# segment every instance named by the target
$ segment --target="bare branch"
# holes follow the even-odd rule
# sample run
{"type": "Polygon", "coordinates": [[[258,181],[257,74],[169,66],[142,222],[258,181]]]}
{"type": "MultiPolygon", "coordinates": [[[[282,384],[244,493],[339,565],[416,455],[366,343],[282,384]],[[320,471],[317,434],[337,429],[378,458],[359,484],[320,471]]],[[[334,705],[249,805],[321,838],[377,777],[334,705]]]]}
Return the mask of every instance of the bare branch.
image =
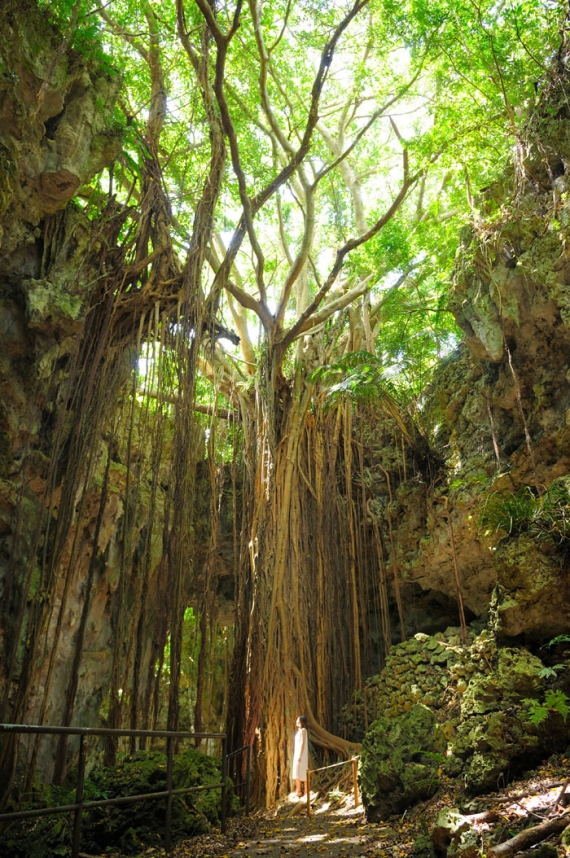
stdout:
{"type": "Polygon", "coordinates": [[[286,277],[280,302],[276,315],[276,320],[278,325],[282,324],[292,288],[306,263],[312,246],[314,234],[315,222],[315,215],[314,194],[311,188],[307,188],[305,195],[306,210],[305,211],[305,220],[302,243],[298,253],[286,277]]]}
{"type": "Polygon", "coordinates": [[[279,346],[284,350],[294,341],[308,319],[314,314],[333,285],[343,267],[345,258],[350,252],[369,240],[375,235],[390,221],[405,199],[409,191],[423,173],[419,172],[410,178],[407,151],[403,152],[403,163],[404,179],[399,192],[388,209],[367,232],[348,241],[336,254],[336,260],[325,282],[311,303],[292,326],[279,341],[279,346]]]}
{"type": "Polygon", "coordinates": [[[312,331],[312,329],[317,327],[327,319],[334,313],[343,309],[351,304],[366,292],[369,287],[369,283],[373,276],[370,275],[344,294],[322,306],[320,311],[315,313],[306,321],[304,325],[298,332],[295,339],[312,331]]]}
{"type": "MultiPolygon", "coordinates": [[[[248,230],[247,220],[250,215],[254,217],[257,212],[293,174],[305,158],[309,150],[313,133],[317,123],[320,99],[336,47],[341,36],[358,13],[368,4],[369,0],[356,0],[351,9],[337,26],[323,49],[318,71],[313,84],[307,120],[301,144],[291,159],[265,188],[252,198],[249,212],[245,207],[241,218],[236,228],[225,257],[215,278],[212,290],[211,300],[216,301],[220,291],[225,287],[234,260],[248,230]]],[[[201,7],[205,0],[195,0],[201,7]]]]}

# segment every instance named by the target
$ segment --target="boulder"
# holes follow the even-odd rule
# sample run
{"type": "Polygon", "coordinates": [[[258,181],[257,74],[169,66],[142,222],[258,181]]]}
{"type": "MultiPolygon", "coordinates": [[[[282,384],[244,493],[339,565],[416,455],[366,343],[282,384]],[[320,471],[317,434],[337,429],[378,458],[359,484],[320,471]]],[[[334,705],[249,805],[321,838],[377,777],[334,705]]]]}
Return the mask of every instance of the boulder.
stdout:
{"type": "Polygon", "coordinates": [[[372,724],[363,742],[359,769],[359,784],[367,820],[372,823],[400,813],[420,800],[429,798],[439,786],[438,768],[442,763],[446,748],[445,736],[433,713],[425,705],[417,704],[407,712],[395,718],[381,717],[372,724]]]}
{"type": "Polygon", "coordinates": [[[570,603],[570,579],[559,554],[555,553],[551,544],[540,544],[529,535],[523,534],[517,538],[503,542],[494,554],[494,562],[500,587],[500,596],[497,606],[498,632],[503,636],[515,637],[523,633],[536,639],[546,639],[567,631],[568,607],[570,603]]]}
{"type": "Polygon", "coordinates": [[[438,815],[436,822],[430,834],[431,840],[438,855],[445,855],[449,858],[477,858],[481,853],[481,836],[472,826],[471,821],[454,808],[444,808],[438,815]]]}

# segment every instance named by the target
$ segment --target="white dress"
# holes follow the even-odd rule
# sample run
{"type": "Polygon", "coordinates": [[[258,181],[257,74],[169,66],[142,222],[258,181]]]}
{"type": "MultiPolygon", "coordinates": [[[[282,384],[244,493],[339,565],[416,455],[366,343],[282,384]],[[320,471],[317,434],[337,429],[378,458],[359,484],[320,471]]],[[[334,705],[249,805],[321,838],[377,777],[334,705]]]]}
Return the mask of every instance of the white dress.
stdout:
{"type": "Polygon", "coordinates": [[[299,728],[295,735],[294,753],[293,762],[293,779],[303,781],[307,781],[308,757],[308,737],[306,728],[299,728]]]}

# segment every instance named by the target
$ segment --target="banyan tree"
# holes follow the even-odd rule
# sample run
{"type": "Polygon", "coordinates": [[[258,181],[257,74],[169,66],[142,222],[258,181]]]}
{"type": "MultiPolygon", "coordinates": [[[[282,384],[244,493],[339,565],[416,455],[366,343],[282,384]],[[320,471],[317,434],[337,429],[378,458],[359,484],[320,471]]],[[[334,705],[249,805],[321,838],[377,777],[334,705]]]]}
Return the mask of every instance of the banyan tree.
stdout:
{"type": "MultiPolygon", "coordinates": [[[[2,292],[6,334],[2,419],[2,721],[69,724],[103,722],[111,727],[226,727],[232,745],[255,744],[260,801],[271,802],[287,789],[291,728],[298,713],[306,713],[315,746],[344,756],[356,748],[335,733],[340,709],[381,665],[389,646],[406,636],[406,608],[392,518],[397,485],[412,476],[435,497],[439,463],[417,416],[429,368],[456,343],[453,321],[443,310],[459,221],[472,213],[474,189],[494,178],[518,133],[517,123],[555,39],[558,11],[550,7],[510,4],[347,2],[166,0],[34,3],[9,0],[2,7],[0,152],[5,169],[0,188],[2,292]],[[186,698],[189,606],[194,622],[191,707],[186,698]],[[220,617],[220,591],[227,586],[234,617],[220,617]],[[383,503],[371,491],[372,480],[383,483],[383,503]]],[[[61,780],[74,757],[65,741],[28,748],[24,770],[61,780]]],[[[16,746],[5,741],[0,752],[7,772],[17,767],[16,746]]]]}

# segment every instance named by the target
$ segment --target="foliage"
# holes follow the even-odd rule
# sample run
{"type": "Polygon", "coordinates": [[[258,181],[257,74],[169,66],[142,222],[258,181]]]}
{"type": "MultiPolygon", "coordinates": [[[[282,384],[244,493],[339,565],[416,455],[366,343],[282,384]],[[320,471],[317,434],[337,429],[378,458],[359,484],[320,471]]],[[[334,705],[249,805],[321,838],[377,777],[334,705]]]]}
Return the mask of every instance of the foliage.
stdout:
{"type": "Polygon", "coordinates": [[[570,699],[563,691],[550,689],[546,691],[543,703],[535,699],[526,699],[523,701],[528,708],[530,721],[533,725],[538,726],[554,713],[558,713],[562,717],[565,723],[570,710],[570,699]]]}
{"type": "Polygon", "coordinates": [[[515,537],[523,533],[528,533],[538,542],[551,541],[558,545],[566,545],[570,539],[570,492],[567,478],[559,478],[540,496],[531,486],[523,486],[514,493],[494,492],[487,497],[479,517],[480,528],[485,536],[498,534],[503,537],[515,537]]]}
{"type": "Polygon", "coordinates": [[[385,368],[379,358],[365,351],[350,352],[339,359],[336,363],[319,367],[310,375],[309,380],[315,383],[319,381],[326,390],[326,397],[330,404],[348,396],[355,402],[385,401],[395,403],[396,390],[393,384],[387,377],[385,368]]]}
{"type": "MultiPolygon", "coordinates": [[[[4,858],[59,858],[70,855],[72,831],[72,819],[66,814],[50,817],[40,817],[36,819],[10,823],[4,828],[0,835],[0,847],[4,858]]],[[[48,806],[69,803],[58,788],[46,786],[43,791],[43,803],[48,806]]],[[[74,796],[67,796],[72,802],[74,796]]]]}
{"type": "Polygon", "coordinates": [[[552,666],[546,666],[538,673],[541,678],[549,679],[556,678],[558,674],[557,675],[557,671],[566,669],[566,664],[556,664],[552,666]]]}
{"type": "Polygon", "coordinates": [[[91,0],[58,0],[54,3],[49,0],[38,0],[39,7],[45,9],[51,21],[67,39],[69,46],[87,58],[92,58],[107,74],[117,74],[111,58],[104,48],[101,24],[94,12],[91,0]]]}
{"type": "Polygon", "coordinates": [[[493,492],[485,501],[480,517],[480,523],[485,535],[500,533],[507,536],[516,536],[528,530],[530,523],[535,516],[539,506],[539,501],[530,487],[525,486],[513,493],[503,493],[493,492]]]}
{"type": "MultiPolygon", "coordinates": [[[[215,732],[223,730],[223,699],[224,677],[228,655],[233,643],[233,628],[209,623],[207,631],[207,646],[208,656],[206,670],[206,688],[208,692],[204,701],[205,717],[205,729],[215,732]]],[[[194,723],[201,639],[200,630],[200,615],[190,606],[185,610],[182,633],[182,652],[180,682],[180,730],[194,731],[194,723]]],[[[165,658],[158,681],[161,686],[159,706],[165,706],[168,691],[169,671],[170,639],[165,646],[165,658]]],[[[208,493],[204,491],[198,501],[197,518],[202,521],[208,513],[201,505],[202,500],[209,501],[208,493]]],[[[202,542],[207,542],[207,534],[198,533],[202,542]]],[[[159,716],[161,720],[165,718],[165,712],[160,709],[159,716]]]]}
{"type": "Polygon", "coordinates": [[[545,643],[544,648],[551,648],[559,644],[566,643],[570,643],[570,635],[565,634],[561,634],[551,639],[546,645],[545,643]]]}
{"type": "MultiPolygon", "coordinates": [[[[151,799],[127,805],[84,810],[81,843],[84,851],[98,853],[110,846],[119,849],[126,854],[138,852],[146,845],[159,845],[164,841],[165,799],[151,799]]],[[[158,752],[139,752],[115,766],[95,770],[85,779],[85,802],[166,790],[166,755],[158,752]]],[[[4,858],[52,858],[69,854],[72,825],[67,815],[9,824],[4,831],[0,841],[4,858]]],[[[172,837],[176,839],[207,831],[210,825],[219,824],[220,789],[212,789],[174,797],[172,811],[172,837]]],[[[173,781],[175,789],[221,783],[220,761],[189,748],[174,758],[173,781]]],[[[41,802],[46,806],[74,803],[75,788],[44,785],[41,791],[41,802]]],[[[228,793],[231,813],[237,810],[237,802],[230,789],[228,793]]],[[[75,775],[72,771],[68,781],[72,782],[75,775]]],[[[37,806],[37,798],[32,805],[37,806]]]]}
{"type": "MultiPolygon", "coordinates": [[[[302,654],[310,602],[299,596],[298,580],[313,586],[308,552],[305,572],[289,547],[299,545],[300,458],[312,390],[305,382],[318,367],[327,366],[332,397],[379,398],[404,431],[409,425],[392,392],[408,386],[417,398],[438,358],[453,347],[457,331],[444,307],[460,225],[473,214],[474,191],[496,178],[502,169],[529,110],[538,68],[549,62],[558,44],[558,6],[535,0],[482,1],[418,0],[337,3],[333,0],[270,0],[260,3],[154,0],[54,0],[49,7],[68,43],[87,54],[102,45],[121,75],[123,150],[115,163],[78,192],[98,226],[110,222],[108,207],[120,216],[121,226],[102,253],[99,308],[108,307],[109,333],[96,342],[101,353],[117,356],[137,340],[173,349],[176,361],[164,360],[165,386],[177,420],[163,517],[164,563],[157,572],[147,551],[143,575],[122,563],[121,579],[162,580],[169,597],[168,615],[160,625],[158,666],[170,634],[168,721],[178,720],[185,584],[193,538],[190,482],[196,438],[194,418],[196,365],[215,393],[208,397],[198,384],[201,402],[239,401],[250,457],[246,464],[242,545],[258,547],[244,558],[238,608],[242,647],[236,673],[244,723],[251,737],[262,724],[270,795],[283,788],[287,754],[282,738],[285,701],[320,683],[331,688],[331,660],[322,652],[302,654]],[[288,475],[285,500],[279,491],[280,461],[299,471],[288,475]],[[241,340],[218,338],[217,329],[235,326],[241,340]]],[[[146,590],[140,589],[131,603],[139,606],[124,640],[117,639],[114,676],[136,674],[125,694],[136,714],[143,668],[121,665],[121,647],[143,664],[146,590]]],[[[360,603],[353,562],[352,664],[343,672],[343,683],[360,685],[360,603]]],[[[58,544],[66,545],[77,495],[69,478],[57,518],[58,544]]],[[[40,653],[44,624],[45,614],[33,627],[33,653],[40,653]]],[[[316,636],[330,634],[332,612],[324,608],[316,636]]],[[[71,721],[80,666],[74,667],[67,716],[71,721]]],[[[116,838],[132,837],[117,814],[112,820],[116,838]]],[[[78,488],[81,459],[89,460],[87,441],[74,460],[78,488]]],[[[411,767],[404,788],[412,787],[419,771],[411,767]]],[[[45,580],[59,581],[56,563],[45,580]]],[[[20,681],[18,693],[23,701],[29,687],[20,681]]],[[[104,378],[93,363],[89,375],[104,378]]],[[[103,428],[91,423],[93,438],[103,428]]]]}
{"type": "MultiPolygon", "coordinates": [[[[531,0],[510,0],[507,4],[414,0],[378,0],[354,19],[344,33],[323,90],[321,119],[313,134],[304,167],[316,174],[344,147],[352,146],[342,168],[331,169],[314,189],[314,235],[307,234],[305,176],[294,175],[256,214],[259,257],[249,234],[234,261],[238,283],[253,298],[259,276],[264,277],[268,306],[279,301],[295,254],[311,253],[306,273],[309,297],[313,297],[330,269],[331,251],[382,216],[394,197],[403,149],[408,153],[410,175],[416,175],[408,196],[378,231],[347,254],[343,288],[368,280],[374,346],[402,385],[419,395],[436,360],[454,347],[458,332],[445,304],[461,224],[470,217],[473,191],[497,177],[511,153],[510,147],[534,104],[536,78],[548,62],[558,38],[559,6],[531,0]],[[358,221],[359,204],[365,224],[358,221]]],[[[90,45],[104,45],[123,76],[124,150],[115,169],[114,192],[122,201],[143,184],[145,116],[158,81],[169,98],[160,138],[165,186],[173,212],[172,239],[181,253],[187,247],[210,153],[208,110],[180,39],[175,4],[169,0],[156,10],[153,3],[119,0],[101,9],[89,0],[56,0],[47,5],[63,33],[72,25],[72,44],[88,52],[90,45]],[[149,44],[160,58],[162,81],[151,80],[158,67],[150,61],[149,44]]],[[[227,244],[242,212],[243,183],[251,197],[269,183],[291,154],[289,141],[302,138],[319,53],[345,11],[339,4],[272,1],[261,8],[259,19],[242,9],[239,29],[228,47],[224,83],[229,117],[236,135],[233,168],[224,170],[215,218],[218,251],[227,244]],[[259,45],[273,45],[263,69],[259,45]],[[265,95],[259,89],[260,74],[267,79],[265,95]],[[235,168],[239,157],[244,180],[235,168]]],[[[204,22],[199,2],[184,5],[187,29],[195,51],[204,22]]],[[[284,322],[289,328],[301,310],[301,291],[289,290],[284,322]]],[[[244,302],[238,308],[249,331],[259,323],[257,299],[244,302]]],[[[329,317],[337,334],[350,324],[344,307],[329,317]]],[[[219,27],[227,27],[233,15],[231,4],[218,11],[219,27]]],[[[219,313],[231,322],[233,311],[223,293],[219,313]]],[[[103,175],[94,182],[106,192],[103,175]]]]}
{"type": "Polygon", "coordinates": [[[439,785],[440,763],[445,758],[446,738],[431,709],[417,703],[406,713],[394,718],[380,717],[370,727],[364,738],[359,767],[359,783],[368,821],[376,822],[395,813],[400,813],[412,806],[419,800],[431,797],[439,785]]]}

